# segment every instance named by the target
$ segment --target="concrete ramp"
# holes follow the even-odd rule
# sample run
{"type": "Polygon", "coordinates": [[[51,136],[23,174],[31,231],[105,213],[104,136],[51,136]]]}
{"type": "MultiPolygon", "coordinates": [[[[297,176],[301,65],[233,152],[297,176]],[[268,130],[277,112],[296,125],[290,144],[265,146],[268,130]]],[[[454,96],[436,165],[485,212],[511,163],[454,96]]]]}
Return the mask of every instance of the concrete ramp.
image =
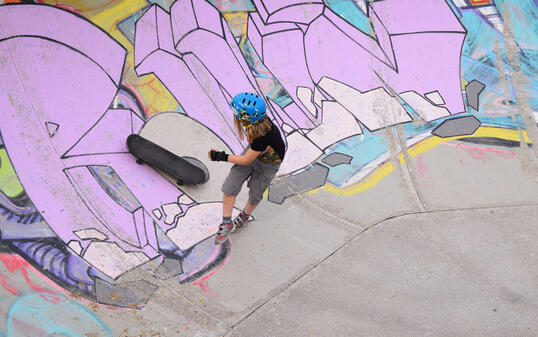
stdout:
{"type": "MultiPolygon", "coordinates": [[[[538,181],[536,66],[530,57],[538,42],[529,32],[537,25],[532,0],[506,2],[419,0],[350,1],[248,0],[227,1],[205,0],[133,1],[67,1],[62,5],[0,0],[0,336],[532,336],[537,329],[538,181]],[[235,94],[246,91],[257,93],[267,101],[267,113],[287,145],[286,157],[247,226],[220,246],[213,239],[222,219],[222,185],[231,163],[210,161],[206,155],[211,148],[239,155],[249,144],[236,133],[229,103],[235,94]],[[194,186],[181,185],[149,165],[138,165],[125,146],[126,137],[134,132],[178,155],[199,160],[209,171],[209,182],[194,186]]],[[[249,199],[246,183],[235,201],[234,217],[249,199]]]]}

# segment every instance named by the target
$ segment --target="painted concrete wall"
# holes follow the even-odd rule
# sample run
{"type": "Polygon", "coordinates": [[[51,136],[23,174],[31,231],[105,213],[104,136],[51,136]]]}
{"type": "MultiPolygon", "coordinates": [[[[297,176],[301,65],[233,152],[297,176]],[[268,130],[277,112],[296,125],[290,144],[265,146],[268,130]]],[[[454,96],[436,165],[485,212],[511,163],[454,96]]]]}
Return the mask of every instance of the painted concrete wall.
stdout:
{"type": "MultiPolygon", "coordinates": [[[[98,330],[111,332],[98,318],[75,302],[54,306],[66,294],[75,293],[90,301],[114,307],[143,307],[159,287],[145,280],[119,281],[132,270],[156,264],[155,275],[162,280],[176,279],[176,284],[203,283],[228,260],[232,243],[214,247],[213,236],[221,219],[220,185],[228,170],[207,160],[205,153],[212,146],[239,154],[246,144],[233,132],[233,119],[228,103],[235,94],[244,91],[255,92],[267,98],[269,115],[285,137],[288,153],[276,179],[267,192],[267,200],[284,208],[288,199],[318,194],[338,201],[376,188],[395,171],[406,188],[406,199],[419,210],[448,207],[435,199],[441,185],[452,183],[430,173],[421,158],[433,149],[456,148],[465,151],[479,163],[488,155],[514,158],[523,163],[536,161],[536,150],[525,144],[538,142],[537,115],[536,5],[532,0],[503,1],[453,0],[320,1],[276,0],[207,1],[201,0],[126,1],[0,1],[0,211],[0,234],[6,253],[2,259],[10,274],[0,274],[0,283],[16,302],[6,315],[6,335],[15,336],[9,322],[16,320],[28,325],[24,302],[41,304],[46,312],[82,310],[84,318],[98,330]],[[126,149],[125,138],[136,132],[183,156],[197,157],[210,169],[211,180],[203,187],[178,187],[150,167],[137,165],[126,149]],[[12,280],[23,275],[30,286],[27,269],[49,285],[23,295],[12,280]]],[[[377,210],[372,217],[383,219],[393,213],[377,210]]],[[[354,207],[342,202],[349,215],[354,207]]]]}

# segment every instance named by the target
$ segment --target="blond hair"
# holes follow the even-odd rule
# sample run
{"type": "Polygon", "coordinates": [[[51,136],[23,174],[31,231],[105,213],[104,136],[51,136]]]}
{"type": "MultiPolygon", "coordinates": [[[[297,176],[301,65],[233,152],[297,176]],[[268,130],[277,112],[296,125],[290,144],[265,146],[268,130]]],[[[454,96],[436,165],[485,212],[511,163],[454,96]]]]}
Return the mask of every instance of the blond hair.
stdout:
{"type": "Polygon", "coordinates": [[[268,117],[266,116],[256,124],[245,128],[244,132],[241,124],[241,120],[235,117],[235,127],[241,141],[244,137],[245,132],[247,140],[251,145],[254,139],[264,136],[272,129],[272,124],[268,117]]]}

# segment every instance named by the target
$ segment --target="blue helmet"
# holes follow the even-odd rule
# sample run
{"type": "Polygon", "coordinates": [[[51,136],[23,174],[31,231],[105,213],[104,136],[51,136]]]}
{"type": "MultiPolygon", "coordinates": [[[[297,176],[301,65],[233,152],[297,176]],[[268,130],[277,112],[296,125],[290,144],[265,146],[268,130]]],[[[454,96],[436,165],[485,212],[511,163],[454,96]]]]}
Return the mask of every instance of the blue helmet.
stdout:
{"type": "Polygon", "coordinates": [[[244,92],[246,93],[241,93],[235,96],[230,104],[234,113],[235,117],[242,121],[243,126],[247,126],[254,125],[264,118],[266,115],[266,104],[262,98],[258,94],[253,93],[244,92]]]}

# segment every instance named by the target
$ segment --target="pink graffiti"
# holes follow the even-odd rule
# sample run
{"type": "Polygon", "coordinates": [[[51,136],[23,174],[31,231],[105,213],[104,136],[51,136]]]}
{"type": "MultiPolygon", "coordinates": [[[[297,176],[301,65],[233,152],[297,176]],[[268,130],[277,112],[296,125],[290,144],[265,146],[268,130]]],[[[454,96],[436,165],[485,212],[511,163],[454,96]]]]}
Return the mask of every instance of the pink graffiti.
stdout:
{"type": "MultiPolygon", "coordinates": [[[[202,278],[192,283],[195,285],[198,285],[203,292],[207,294],[213,298],[217,298],[217,296],[215,292],[209,288],[209,287],[206,281],[217,271],[223,267],[225,265],[229,258],[230,254],[228,254],[224,260],[217,268],[213,270],[202,278]]],[[[231,239],[230,242],[230,252],[232,247],[231,239]]]]}
{"type": "MultiPolygon", "coordinates": [[[[0,259],[11,274],[13,274],[19,270],[27,284],[35,293],[39,293],[42,298],[52,303],[59,303],[61,299],[54,291],[47,289],[33,283],[30,279],[27,270],[31,268],[30,264],[19,256],[17,255],[4,254],[0,254],[0,259]]],[[[8,279],[4,274],[0,272],[0,285],[7,291],[14,295],[19,296],[22,294],[15,286],[10,285],[8,279]]]]}
{"type": "Polygon", "coordinates": [[[212,298],[216,299],[217,297],[216,293],[208,286],[207,279],[202,280],[204,281],[197,281],[196,283],[200,288],[201,290],[212,298]]]}
{"type": "Polygon", "coordinates": [[[417,167],[418,173],[417,177],[424,187],[431,187],[431,178],[428,174],[426,166],[423,161],[422,155],[418,155],[416,158],[417,160],[417,167]]]}
{"type": "Polygon", "coordinates": [[[504,150],[489,148],[482,148],[470,145],[448,143],[444,143],[443,145],[461,148],[465,150],[472,158],[486,162],[486,153],[494,153],[505,159],[509,159],[515,157],[515,151],[509,150],[504,150]]]}

